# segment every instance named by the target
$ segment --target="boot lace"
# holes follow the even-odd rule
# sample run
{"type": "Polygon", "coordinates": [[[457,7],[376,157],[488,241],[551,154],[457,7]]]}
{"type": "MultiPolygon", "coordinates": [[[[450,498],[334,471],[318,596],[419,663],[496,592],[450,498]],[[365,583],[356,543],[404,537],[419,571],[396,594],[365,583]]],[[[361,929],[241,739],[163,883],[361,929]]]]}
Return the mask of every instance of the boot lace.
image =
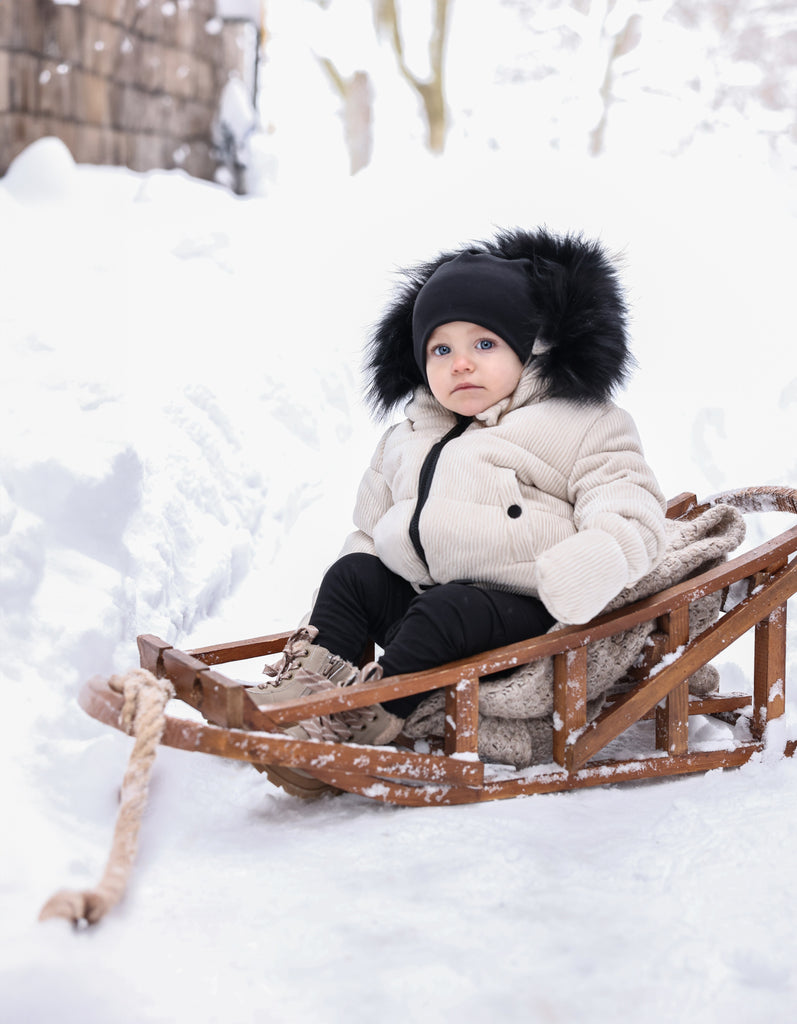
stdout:
{"type": "Polygon", "coordinates": [[[263,673],[271,678],[256,683],[257,688],[263,690],[276,687],[282,682],[290,678],[294,669],[294,663],[299,659],[307,656],[309,648],[318,633],[317,627],[309,625],[295,631],[288,639],[283,650],[281,660],[274,666],[265,663],[263,673]]]}
{"type": "MultiPolygon", "coordinates": [[[[352,738],[354,731],[361,731],[377,718],[377,711],[372,707],[362,707],[342,711],[302,721],[301,725],[311,739],[338,742],[344,742],[352,738]]],[[[327,690],[334,687],[351,685],[356,682],[379,680],[382,676],[382,667],[375,662],[371,662],[355,673],[353,678],[345,682],[331,683],[326,677],[308,682],[307,689],[308,694],[327,690]]]]}

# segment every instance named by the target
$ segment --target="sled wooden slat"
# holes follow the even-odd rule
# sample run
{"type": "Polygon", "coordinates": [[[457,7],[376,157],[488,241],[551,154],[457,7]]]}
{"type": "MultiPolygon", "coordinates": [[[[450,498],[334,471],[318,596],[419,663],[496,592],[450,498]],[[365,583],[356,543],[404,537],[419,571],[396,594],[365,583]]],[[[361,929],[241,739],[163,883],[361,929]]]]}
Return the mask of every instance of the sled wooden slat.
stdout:
{"type": "Polygon", "coordinates": [[[478,709],[479,677],[475,672],[471,672],[456,684],[445,688],[445,717],[444,750],[446,755],[463,754],[475,754],[478,749],[478,709]]]}
{"type": "MultiPolygon", "coordinates": [[[[737,717],[736,713],[751,706],[751,694],[735,692],[737,693],[713,693],[702,696],[689,695],[688,702],[688,712],[689,716],[705,715],[737,717]]],[[[655,719],[657,708],[652,709],[639,717],[638,721],[655,719]]],[[[620,694],[608,696],[605,708],[613,706],[620,694]]]]}
{"type": "MultiPolygon", "coordinates": [[[[362,787],[350,788],[346,774],[329,771],[324,773],[324,780],[336,787],[381,801],[408,806],[421,806],[472,803],[580,789],[624,782],[633,782],[742,766],[764,749],[762,743],[752,742],[738,745],[731,749],[699,751],[676,757],[653,757],[630,760],[608,760],[572,773],[563,769],[530,773],[525,778],[521,772],[518,778],[487,781],[478,789],[467,789],[439,784],[424,786],[398,785],[386,780],[368,780],[362,787]]],[[[784,756],[793,757],[797,748],[797,741],[789,741],[784,748],[784,756]]]]}
{"type": "Polygon", "coordinates": [[[668,518],[675,519],[683,517],[698,505],[696,494],[689,492],[683,492],[667,502],[667,509],[666,513],[668,518]]]}
{"type": "MultiPolygon", "coordinates": [[[[599,762],[574,772],[539,772],[511,780],[487,781],[484,786],[484,799],[499,799],[593,787],[624,782],[637,782],[642,780],[728,768],[739,767],[764,750],[763,744],[751,742],[720,750],[698,751],[679,756],[667,756],[599,762]]],[[[784,756],[794,757],[797,741],[788,741],[784,749],[784,756]]]]}
{"type": "Polygon", "coordinates": [[[278,633],[220,645],[197,648],[189,650],[188,654],[208,665],[214,665],[263,657],[282,652],[286,641],[291,636],[291,631],[283,631],[278,633]]]}
{"type": "Polygon", "coordinates": [[[173,648],[170,644],[153,635],[145,634],[137,637],[137,643],[139,654],[140,666],[159,677],[164,676],[163,661],[163,652],[173,648]]]}
{"type": "Polygon", "coordinates": [[[756,624],[755,631],[753,710],[751,729],[754,737],[761,738],[767,722],[782,715],[785,711],[786,633],[787,609],[785,603],[773,610],[767,617],[756,624]]]}
{"type": "Polygon", "coordinates": [[[230,728],[241,728],[244,723],[244,703],[245,693],[242,688],[222,675],[213,672],[202,662],[183,652],[170,648],[162,653],[163,674],[171,680],[179,697],[201,712],[210,723],[230,728]]]}
{"type": "MultiPolygon", "coordinates": [[[[775,742],[782,742],[786,756],[795,754],[796,739],[777,740],[786,730],[765,731],[767,725],[785,716],[787,602],[797,591],[797,526],[790,527],[768,542],[625,608],[596,618],[585,626],[568,626],[529,640],[426,671],[330,690],[259,709],[241,684],[214,670],[214,666],[281,653],[289,631],[183,651],[147,634],[138,639],[142,667],[171,680],[178,699],[198,710],[205,721],[167,717],[163,743],[245,762],[298,768],[337,788],[382,801],[411,806],[469,803],[740,766],[775,742]],[[486,765],[478,759],[479,685],[485,677],[545,658],[553,659],[553,762],[523,770],[486,765]],[[441,689],[445,703],[444,734],[428,753],[400,736],[396,745],[380,747],[294,739],[279,728],[308,718],[441,689]],[[592,722],[587,722],[587,668],[590,645],[643,624],[652,631],[644,652],[592,722]],[[689,677],[749,630],[754,636],[751,693],[717,693],[699,697],[688,695],[689,677]],[[735,606],[689,640],[690,604],[731,588],[735,606]],[[688,722],[694,715],[711,715],[733,727],[741,716],[751,728],[728,730],[727,739],[690,750],[688,722]],[[639,742],[648,747],[623,760],[610,757],[612,743],[637,722],[654,720],[655,747],[645,738],[651,731],[629,733],[622,749],[639,742]]],[[[771,487],[726,492],[700,505],[693,493],[685,492],[668,503],[668,516],[690,519],[722,501],[748,512],[777,510],[797,514],[797,489],[771,487]]],[[[121,696],[100,680],[91,680],[80,693],[81,706],[97,719],[119,728],[121,696]]]]}
{"type": "Polygon", "coordinates": [[[471,804],[481,802],[484,798],[484,787],[476,788],[466,788],[443,783],[434,783],[421,786],[406,785],[389,779],[358,778],[354,776],[332,771],[323,773],[323,780],[339,789],[382,802],[414,807],[459,804],[471,804]]]}
{"type": "Polygon", "coordinates": [[[662,704],[657,706],[655,714],[656,730],[656,747],[672,755],[681,755],[686,753],[688,748],[688,731],[689,709],[688,680],[683,680],[668,693],[662,704]]]}
{"type": "MultiPolygon", "coordinates": [[[[687,710],[689,718],[699,715],[712,715],[719,719],[727,721],[736,721],[739,717],[739,712],[751,707],[751,697],[749,693],[708,693],[703,696],[688,695],[687,710]]],[[[640,715],[637,721],[642,722],[655,719],[659,706],[640,715]]],[[[604,710],[612,708],[621,694],[611,694],[606,700],[604,710]]]]}
{"type": "MultiPolygon", "coordinates": [[[[689,696],[688,689],[688,680],[684,679],[667,693],[662,704],[658,705],[655,712],[656,732],[656,748],[672,755],[681,755],[687,753],[688,743],[689,696]]],[[[666,638],[665,654],[673,655],[681,648],[687,646],[689,639],[689,606],[682,606],[659,619],[659,630],[666,638]]]]}
{"type": "Polygon", "coordinates": [[[700,696],[689,696],[689,716],[702,715],[716,715],[731,714],[750,706],[750,698],[749,694],[733,693],[723,694],[719,693],[700,696]]]}
{"type": "Polygon", "coordinates": [[[585,645],[576,649],[555,655],[553,660],[554,678],[554,707],[553,758],[556,763],[569,769],[573,768],[574,747],[573,742],[575,738],[586,725],[587,685],[587,649],[585,645]]]}
{"type": "Polygon", "coordinates": [[[342,709],[364,707],[399,697],[458,685],[474,674],[480,677],[489,673],[480,671],[480,666],[465,661],[453,663],[443,669],[432,669],[411,675],[398,675],[374,682],[364,682],[341,689],[325,691],[283,703],[269,704],[269,717],[276,723],[290,723],[311,717],[333,713],[342,709]]]}

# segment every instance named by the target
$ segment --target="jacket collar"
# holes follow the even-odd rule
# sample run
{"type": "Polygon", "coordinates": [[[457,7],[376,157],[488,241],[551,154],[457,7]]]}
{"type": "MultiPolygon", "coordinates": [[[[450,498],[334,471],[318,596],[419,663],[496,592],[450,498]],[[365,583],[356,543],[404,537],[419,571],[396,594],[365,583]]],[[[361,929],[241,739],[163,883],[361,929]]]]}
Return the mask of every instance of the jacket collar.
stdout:
{"type": "Polygon", "coordinates": [[[495,426],[505,414],[515,409],[541,401],[545,396],[545,385],[535,367],[527,365],[522,373],[516,389],[508,396],[479,414],[474,418],[488,426],[495,426]]]}

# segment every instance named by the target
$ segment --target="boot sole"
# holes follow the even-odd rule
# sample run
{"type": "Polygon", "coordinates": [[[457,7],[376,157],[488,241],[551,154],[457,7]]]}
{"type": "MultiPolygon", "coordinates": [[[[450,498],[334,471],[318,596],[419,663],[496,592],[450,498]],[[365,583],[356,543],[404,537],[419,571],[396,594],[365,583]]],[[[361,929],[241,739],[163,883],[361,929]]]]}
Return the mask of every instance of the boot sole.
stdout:
{"type": "Polygon", "coordinates": [[[311,800],[319,798],[325,794],[340,795],[343,791],[303,772],[297,771],[284,766],[279,766],[256,763],[252,765],[260,772],[265,774],[271,783],[293,796],[303,799],[311,800]]]}

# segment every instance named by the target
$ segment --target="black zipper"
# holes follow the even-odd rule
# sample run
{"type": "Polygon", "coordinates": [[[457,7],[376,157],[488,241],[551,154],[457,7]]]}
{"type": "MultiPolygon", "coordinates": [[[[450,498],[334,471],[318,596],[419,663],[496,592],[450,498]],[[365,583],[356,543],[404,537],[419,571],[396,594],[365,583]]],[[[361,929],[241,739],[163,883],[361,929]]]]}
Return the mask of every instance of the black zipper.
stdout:
{"type": "Polygon", "coordinates": [[[425,458],[420,471],[417,504],[410,522],[409,530],[410,538],[416,552],[428,570],[428,564],[423,546],[420,539],[419,522],[421,513],[428,498],[436,467],[443,448],[448,442],[461,435],[465,431],[472,421],[472,417],[458,417],[458,423],[438,441],[432,447],[425,458]]]}

